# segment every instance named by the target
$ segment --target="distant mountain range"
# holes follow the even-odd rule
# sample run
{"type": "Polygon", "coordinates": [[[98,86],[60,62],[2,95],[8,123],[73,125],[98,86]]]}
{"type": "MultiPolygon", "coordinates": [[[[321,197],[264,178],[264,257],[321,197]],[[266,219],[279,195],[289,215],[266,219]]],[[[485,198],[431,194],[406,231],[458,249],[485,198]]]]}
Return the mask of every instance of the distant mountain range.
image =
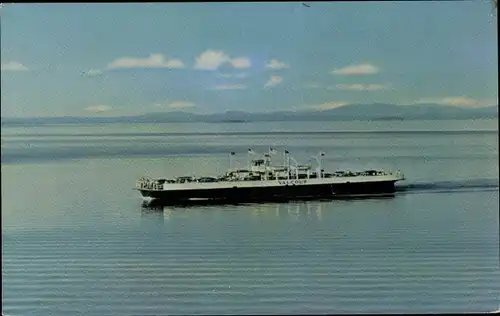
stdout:
{"type": "Polygon", "coordinates": [[[1,118],[1,125],[29,125],[52,124],[84,124],[107,123],[157,123],[180,122],[198,122],[231,123],[274,121],[338,121],[361,120],[411,120],[420,119],[425,120],[448,119],[481,119],[498,117],[498,106],[479,108],[463,108],[431,104],[422,104],[411,106],[404,106],[389,104],[355,104],[343,106],[338,108],[325,110],[283,111],[267,113],[251,113],[240,111],[228,111],[223,113],[209,114],[196,114],[184,112],[169,112],[151,113],[135,116],[105,117],[42,117],[20,118],[1,118]]]}

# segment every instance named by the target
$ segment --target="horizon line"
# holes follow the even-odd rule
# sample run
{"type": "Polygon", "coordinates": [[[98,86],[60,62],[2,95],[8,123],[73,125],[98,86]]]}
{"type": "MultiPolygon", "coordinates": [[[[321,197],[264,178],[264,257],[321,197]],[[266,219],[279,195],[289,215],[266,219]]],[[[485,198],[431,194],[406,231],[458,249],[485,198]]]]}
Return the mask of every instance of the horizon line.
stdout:
{"type": "MultiPolygon", "coordinates": [[[[432,105],[439,109],[439,107],[470,111],[499,107],[498,103],[486,106],[476,107],[467,107],[452,105],[445,105],[433,103],[411,104],[399,104],[374,102],[376,103],[357,103],[347,104],[342,106],[329,108],[308,107],[302,108],[295,108],[284,110],[278,110],[254,112],[242,110],[227,110],[219,112],[200,113],[189,111],[176,110],[166,111],[154,111],[134,114],[108,115],[113,110],[99,113],[89,113],[85,115],[72,114],[62,115],[32,116],[0,116],[0,120],[9,119],[41,119],[64,118],[72,118],[83,119],[87,118],[94,119],[99,119],[130,118],[134,118],[146,115],[157,114],[165,114],[163,115],[179,113],[197,116],[206,116],[222,114],[235,113],[248,114],[250,115],[290,113],[312,113],[332,111],[358,105],[384,105],[400,107],[406,107],[424,105],[432,105]]],[[[356,117],[356,114],[350,116],[356,117]]],[[[362,113],[358,113],[358,115],[362,115],[362,113]]]]}

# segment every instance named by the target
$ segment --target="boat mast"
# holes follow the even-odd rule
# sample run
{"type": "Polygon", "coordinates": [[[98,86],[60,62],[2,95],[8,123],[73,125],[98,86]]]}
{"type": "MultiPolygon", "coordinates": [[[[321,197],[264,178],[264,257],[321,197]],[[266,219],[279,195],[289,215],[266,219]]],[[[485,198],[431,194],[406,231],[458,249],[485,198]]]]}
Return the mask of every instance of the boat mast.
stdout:
{"type": "Polygon", "coordinates": [[[264,180],[268,180],[268,172],[269,168],[270,156],[269,154],[264,154],[264,180]]]}
{"type": "MultiPolygon", "coordinates": [[[[295,170],[295,178],[298,179],[298,173],[299,165],[298,163],[293,157],[289,156],[289,161],[292,160],[294,162],[295,166],[294,165],[293,170],[295,170]]],[[[290,169],[292,168],[290,165],[290,169]]]]}
{"type": "Polygon", "coordinates": [[[325,156],[325,153],[320,151],[319,156],[310,156],[316,160],[318,164],[317,171],[317,176],[318,178],[322,178],[322,171],[321,173],[322,168],[322,164],[321,157],[325,156]]]}
{"type": "Polygon", "coordinates": [[[290,154],[288,150],[285,150],[285,154],[287,155],[287,161],[286,165],[287,175],[287,179],[290,179],[290,154]]]}
{"type": "Polygon", "coordinates": [[[276,154],[278,152],[274,149],[275,148],[269,147],[269,157],[270,167],[272,163],[271,159],[271,156],[276,154]]]}
{"type": "Polygon", "coordinates": [[[251,164],[250,166],[251,162],[250,156],[253,152],[252,149],[249,148],[247,154],[247,162],[248,170],[251,170],[251,164]]]}
{"type": "Polygon", "coordinates": [[[229,171],[231,171],[232,167],[232,159],[233,157],[231,156],[235,155],[235,152],[230,152],[229,159],[229,171]]]}
{"type": "Polygon", "coordinates": [[[322,177],[322,159],[321,157],[325,156],[325,153],[324,152],[320,152],[319,157],[319,175],[321,179],[322,177]]]}

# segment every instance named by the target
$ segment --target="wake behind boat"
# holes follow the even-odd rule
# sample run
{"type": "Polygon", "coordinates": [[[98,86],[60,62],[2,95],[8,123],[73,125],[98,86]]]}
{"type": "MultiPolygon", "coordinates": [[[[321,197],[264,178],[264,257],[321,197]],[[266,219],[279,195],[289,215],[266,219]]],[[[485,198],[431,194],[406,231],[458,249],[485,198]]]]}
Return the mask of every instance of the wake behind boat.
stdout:
{"type": "Polygon", "coordinates": [[[317,162],[317,167],[314,171],[311,164],[300,166],[287,150],[283,151],[285,164],[281,166],[273,166],[271,157],[278,152],[270,147],[269,152],[256,159],[250,160],[250,156],[257,155],[252,149],[248,151],[249,159],[248,168],[244,169],[231,168],[232,158],[236,153],[230,152],[230,165],[228,171],[221,176],[207,177],[182,176],[174,179],[152,179],[144,177],[136,181],[136,187],[145,199],[154,199],[171,202],[179,202],[197,199],[216,200],[235,202],[279,200],[288,200],[298,198],[326,198],[339,195],[395,193],[395,182],[404,180],[404,176],[400,171],[394,172],[388,172],[381,170],[368,170],[359,172],[339,171],[328,173],[321,168],[321,159],[326,154],[322,152],[317,156],[312,156],[317,162]]]}

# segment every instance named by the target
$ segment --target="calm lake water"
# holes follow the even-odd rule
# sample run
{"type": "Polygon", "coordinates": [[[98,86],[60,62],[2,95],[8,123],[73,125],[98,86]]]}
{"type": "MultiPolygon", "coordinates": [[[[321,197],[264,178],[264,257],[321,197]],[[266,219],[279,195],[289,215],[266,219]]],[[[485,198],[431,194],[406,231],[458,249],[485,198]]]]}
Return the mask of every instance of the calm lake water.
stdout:
{"type": "Polygon", "coordinates": [[[468,121],[350,122],[306,122],[223,124],[159,124],[2,127],[2,257],[3,313],[9,315],[150,315],[177,314],[422,313],[485,312],[498,309],[500,300],[498,168],[498,129],[496,120],[468,121]],[[136,178],[143,176],[213,175],[224,172],[228,165],[229,151],[236,151],[239,165],[245,166],[247,148],[263,152],[270,146],[282,151],[287,148],[300,163],[321,150],[327,152],[323,164],[326,170],[382,168],[402,170],[407,177],[394,197],[362,199],[259,204],[176,207],[146,207],[134,187],[136,178]]]}

